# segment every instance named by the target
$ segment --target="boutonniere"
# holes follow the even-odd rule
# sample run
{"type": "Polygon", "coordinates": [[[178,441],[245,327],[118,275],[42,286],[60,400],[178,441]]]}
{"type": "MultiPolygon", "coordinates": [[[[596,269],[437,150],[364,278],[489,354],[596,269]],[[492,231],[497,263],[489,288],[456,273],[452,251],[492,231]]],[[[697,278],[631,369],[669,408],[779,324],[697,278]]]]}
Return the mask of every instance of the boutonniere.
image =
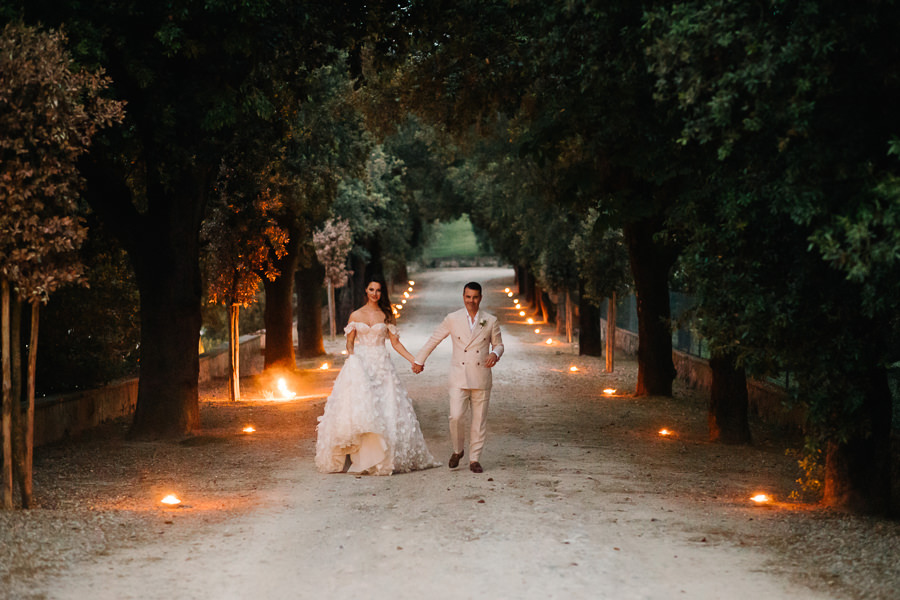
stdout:
{"type": "Polygon", "coordinates": [[[484,327],[486,324],[486,319],[483,319],[479,321],[479,325],[480,327],[484,327]]]}

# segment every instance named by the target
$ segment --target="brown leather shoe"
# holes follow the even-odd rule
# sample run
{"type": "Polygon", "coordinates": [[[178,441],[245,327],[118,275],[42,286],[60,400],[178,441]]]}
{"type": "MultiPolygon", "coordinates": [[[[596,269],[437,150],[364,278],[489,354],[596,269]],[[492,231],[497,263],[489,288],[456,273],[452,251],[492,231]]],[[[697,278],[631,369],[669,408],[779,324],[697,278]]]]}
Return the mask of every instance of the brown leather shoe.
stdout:
{"type": "Polygon", "coordinates": [[[469,464],[470,470],[474,473],[480,473],[484,472],[482,467],[478,461],[474,461],[469,464]]]}
{"type": "Polygon", "coordinates": [[[449,468],[453,469],[458,467],[460,460],[464,456],[464,451],[458,453],[453,453],[450,458],[448,464],[449,468]]]}

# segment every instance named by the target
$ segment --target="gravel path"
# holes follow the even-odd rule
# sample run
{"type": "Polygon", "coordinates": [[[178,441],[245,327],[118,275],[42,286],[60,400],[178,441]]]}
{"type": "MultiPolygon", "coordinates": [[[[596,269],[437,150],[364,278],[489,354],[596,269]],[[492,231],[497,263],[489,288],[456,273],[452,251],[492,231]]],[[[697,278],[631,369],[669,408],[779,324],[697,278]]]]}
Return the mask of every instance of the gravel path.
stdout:
{"type": "MultiPolygon", "coordinates": [[[[318,474],[314,468],[315,423],[336,370],[323,371],[310,361],[289,383],[305,398],[280,404],[251,398],[273,384],[267,377],[244,384],[247,402],[224,402],[225,389],[207,390],[202,409],[204,434],[180,443],[125,442],[120,423],[75,443],[40,450],[36,485],[42,509],[0,515],[4,546],[0,553],[0,597],[61,599],[428,598],[792,599],[893,598],[900,575],[897,558],[898,523],[833,515],[811,506],[784,502],[798,473],[777,436],[757,423],[753,448],[727,447],[706,443],[704,398],[679,386],[675,398],[631,398],[637,365],[620,356],[615,373],[605,374],[603,359],[579,357],[551,331],[535,334],[512,309],[503,289],[513,285],[512,271],[503,269],[459,269],[417,273],[415,290],[400,322],[401,340],[414,354],[444,314],[461,306],[462,285],[473,278],[485,285],[484,309],[501,317],[506,353],[496,368],[482,475],[444,467],[389,477],[318,474]],[[178,491],[184,500],[183,508],[162,509],[157,501],[166,491],[178,491]],[[774,494],[775,504],[753,507],[747,498],[758,490],[774,494]],[[251,421],[259,431],[251,436],[238,433],[240,426],[251,421]],[[676,432],[667,438],[656,434],[663,426],[676,432]],[[614,397],[603,396],[606,386],[620,390],[614,397]]],[[[451,454],[446,430],[446,379],[450,348],[445,341],[418,377],[395,355],[432,452],[443,461],[451,454]]],[[[327,344],[336,357],[342,341],[327,344]]]]}

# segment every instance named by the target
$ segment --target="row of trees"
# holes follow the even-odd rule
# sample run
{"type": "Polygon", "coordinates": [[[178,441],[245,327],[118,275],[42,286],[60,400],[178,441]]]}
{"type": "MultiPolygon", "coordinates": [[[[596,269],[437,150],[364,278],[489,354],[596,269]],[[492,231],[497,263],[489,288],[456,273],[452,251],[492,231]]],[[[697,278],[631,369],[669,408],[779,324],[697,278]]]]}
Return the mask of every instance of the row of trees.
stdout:
{"type": "Polygon", "coordinates": [[[424,118],[464,137],[479,135],[471,160],[459,168],[459,188],[474,223],[488,231],[495,247],[543,286],[584,290],[589,297],[608,295],[623,283],[617,252],[626,251],[638,307],[640,347],[638,393],[669,395],[673,378],[669,287],[679,286],[697,299],[692,321],[710,343],[713,383],[710,411],[711,437],[730,442],[748,442],[746,377],[792,372],[794,400],[808,409],[810,446],[825,451],[825,499],[830,505],[881,513],[890,509],[892,400],[887,372],[898,359],[898,210],[900,65],[890,26],[900,10],[896,2],[720,2],[459,2],[436,10],[421,2],[414,54],[391,78],[400,84],[392,91],[424,118]]]}
{"type": "MultiPolygon", "coordinates": [[[[217,2],[117,3],[87,10],[78,2],[29,0],[4,16],[68,29],[78,62],[110,73],[110,96],[127,103],[123,126],[104,131],[81,166],[89,207],[128,252],[141,300],[141,381],[133,431],[140,435],[180,435],[199,426],[196,348],[200,319],[202,247],[225,261],[213,270],[223,301],[234,307],[252,296],[236,293],[234,273],[265,274],[267,367],[294,365],[291,320],[297,317],[300,355],[321,353],[321,286],[325,271],[316,256],[313,234],[332,215],[348,220],[354,243],[348,259],[352,282],[335,304],[344,313],[359,301],[356,283],[375,267],[402,277],[432,218],[466,213],[494,249],[516,265],[528,298],[539,307],[547,291],[578,292],[584,325],[601,300],[630,284],[637,294],[640,344],[637,394],[671,395],[673,376],[669,290],[674,282],[697,298],[692,320],[709,342],[714,381],[710,407],[711,437],[730,442],[748,442],[746,378],[790,369],[796,378],[795,399],[809,408],[811,444],[826,449],[826,499],[833,505],[881,513],[889,508],[892,402],[886,373],[896,359],[898,235],[898,49],[891,44],[896,2],[695,1],[686,3],[579,0],[563,3],[460,0],[454,3],[217,2]],[[235,241],[266,251],[214,246],[239,231],[235,241]]],[[[589,350],[597,333],[584,326],[582,347],[589,350]]]]}

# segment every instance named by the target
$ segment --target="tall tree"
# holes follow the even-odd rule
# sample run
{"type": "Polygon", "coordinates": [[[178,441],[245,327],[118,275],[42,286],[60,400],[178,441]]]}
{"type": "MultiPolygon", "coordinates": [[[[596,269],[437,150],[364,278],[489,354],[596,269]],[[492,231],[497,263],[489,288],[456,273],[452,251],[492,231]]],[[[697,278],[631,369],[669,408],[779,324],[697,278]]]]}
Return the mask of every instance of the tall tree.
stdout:
{"type": "Polygon", "coordinates": [[[286,232],[278,226],[270,215],[279,208],[280,200],[264,173],[236,175],[243,165],[230,168],[223,163],[216,187],[216,197],[201,230],[210,302],[225,304],[229,318],[230,394],[233,401],[240,400],[239,357],[240,353],[239,310],[256,301],[261,272],[264,278],[272,280],[279,275],[272,261],[285,254],[286,232]]]}
{"type": "Polygon", "coordinates": [[[711,277],[701,289],[703,303],[744,308],[719,312],[722,325],[712,338],[726,350],[737,351],[744,364],[790,369],[798,401],[808,406],[811,436],[826,448],[825,501],[833,506],[868,512],[887,512],[891,503],[890,441],[892,406],[885,366],[897,360],[898,272],[900,240],[895,227],[900,210],[896,135],[900,128],[900,54],[891,24],[900,18],[897,2],[771,2],[756,4],[738,2],[689,2],[647,15],[648,29],[658,27],[658,40],[650,49],[661,100],[683,111],[682,143],[706,145],[720,164],[705,174],[720,193],[713,209],[698,203],[698,232],[691,241],[691,254],[734,273],[724,286],[711,277]]]}
{"type": "Polygon", "coordinates": [[[11,340],[10,294],[31,305],[30,339],[28,344],[27,413],[24,423],[22,503],[29,508],[32,501],[32,461],[34,398],[39,306],[61,285],[80,281],[82,269],[75,252],[87,233],[79,216],[78,198],[82,181],[75,164],[86,151],[97,131],[122,120],[122,103],[100,97],[110,82],[102,73],[75,68],[65,47],[67,39],[58,32],[43,32],[18,24],[7,24],[0,34],[0,129],[5,133],[0,140],[0,282],[2,286],[2,356],[3,370],[2,451],[3,459],[1,507],[12,508],[12,411],[20,411],[20,398],[12,396],[11,371],[13,346],[19,346],[19,339],[11,340]]]}
{"type": "Polygon", "coordinates": [[[299,103],[298,71],[332,61],[335,51],[364,29],[368,11],[362,3],[321,1],[298,3],[287,0],[253,0],[237,3],[227,1],[147,3],[134,0],[111,3],[60,2],[56,0],[31,0],[17,3],[27,22],[66,23],[81,62],[103,65],[115,82],[112,93],[129,104],[126,127],[115,135],[106,136],[98,151],[81,165],[88,182],[86,197],[107,226],[121,241],[133,262],[141,297],[141,368],[137,407],[131,432],[139,436],[181,435],[199,426],[197,342],[200,328],[201,281],[199,263],[199,231],[216,170],[225,150],[243,131],[270,132],[269,138],[280,139],[282,114],[299,103]]]}

